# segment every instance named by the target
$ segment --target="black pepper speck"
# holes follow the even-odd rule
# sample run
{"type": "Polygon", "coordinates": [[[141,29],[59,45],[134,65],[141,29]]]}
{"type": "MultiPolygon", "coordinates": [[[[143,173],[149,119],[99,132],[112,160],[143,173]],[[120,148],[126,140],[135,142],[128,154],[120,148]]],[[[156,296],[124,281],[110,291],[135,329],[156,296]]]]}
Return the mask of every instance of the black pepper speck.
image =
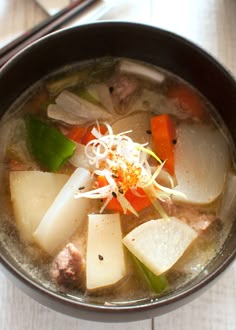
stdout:
{"type": "Polygon", "coordinates": [[[117,198],[117,194],[114,192],[112,192],[112,196],[115,198],[117,198]]]}

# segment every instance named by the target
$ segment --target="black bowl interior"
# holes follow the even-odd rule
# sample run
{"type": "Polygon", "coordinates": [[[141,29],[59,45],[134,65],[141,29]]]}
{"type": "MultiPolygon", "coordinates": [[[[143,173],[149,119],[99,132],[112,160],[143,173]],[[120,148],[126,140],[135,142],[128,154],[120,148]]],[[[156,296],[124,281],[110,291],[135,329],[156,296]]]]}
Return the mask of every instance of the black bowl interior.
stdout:
{"type": "MultiPolygon", "coordinates": [[[[236,108],[236,83],[229,73],[216,61],[208,54],[195,45],[176,35],[153,27],[138,24],[121,22],[101,22],[60,31],[50,35],[42,39],[26,49],[9,62],[0,72],[0,110],[1,116],[22,92],[44,76],[66,65],[75,63],[79,61],[108,56],[128,57],[144,61],[161,67],[172,72],[181,77],[197,88],[215,107],[223,118],[231,133],[232,137],[236,142],[236,117],[234,113],[236,108]]],[[[236,255],[236,226],[234,225],[223,251],[209,266],[207,271],[198,276],[195,280],[173,294],[154,302],[149,300],[128,306],[112,307],[100,306],[74,300],[62,295],[51,292],[22,272],[17,265],[0,244],[0,250],[4,266],[23,288],[27,292],[42,303],[54,309],[76,317],[102,321],[128,321],[148,318],[168,312],[192,299],[205,289],[206,285],[210,283],[229,265],[236,255]]]]}

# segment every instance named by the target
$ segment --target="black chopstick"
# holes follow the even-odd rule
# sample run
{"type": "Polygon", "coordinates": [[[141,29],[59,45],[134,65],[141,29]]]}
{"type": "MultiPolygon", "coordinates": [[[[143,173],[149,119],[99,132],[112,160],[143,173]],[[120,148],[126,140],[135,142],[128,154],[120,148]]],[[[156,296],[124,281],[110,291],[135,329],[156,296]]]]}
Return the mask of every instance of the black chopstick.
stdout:
{"type": "Polygon", "coordinates": [[[8,60],[25,47],[33,42],[51,32],[55,31],[68,21],[81,12],[87,7],[93,3],[100,0],[78,0],[74,1],[67,6],[56,14],[50,17],[24,33],[2,48],[0,50],[0,67],[4,65],[8,60]]]}

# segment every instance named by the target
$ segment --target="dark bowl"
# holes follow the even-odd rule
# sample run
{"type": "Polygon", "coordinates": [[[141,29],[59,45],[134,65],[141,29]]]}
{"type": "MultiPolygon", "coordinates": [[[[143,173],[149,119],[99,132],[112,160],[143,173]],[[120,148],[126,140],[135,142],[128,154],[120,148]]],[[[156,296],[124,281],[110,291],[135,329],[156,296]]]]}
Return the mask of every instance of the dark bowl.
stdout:
{"type": "MultiPolygon", "coordinates": [[[[117,22],[101,22],[64,30],[52,34],[36,42],[21,52],[4,66],[0,72],[0,111],[2,115],[19,95],[35,82],[52,72],[66,65],[79,61],[107,56],[129,57],[147,62],[163,68],[181,77],[197,88],[217,109],[231,132],[233,138],[236,142],[236,82],[229,73],[211,56],[194,44],[172,33],[149,26],[131,23],[117,22]]],[[[41,303],[57,311],[79,318],[96,321],[111,322],[119,322],[134,321],[154,317],[178,308],[196,297],[218,278],[234,259],[236,255],[236,223],[234,223],[231,232],[222,250],[206,270],[191,282],[174,292],[156,301],[148,299],[140,303],[134,303],[130,305],[117,307],[98,305],[77,300],[52,291],[42,286],[21,269],[0,242],[1,263],[13,280],[17,284],[27,293],[41,303]]]]}

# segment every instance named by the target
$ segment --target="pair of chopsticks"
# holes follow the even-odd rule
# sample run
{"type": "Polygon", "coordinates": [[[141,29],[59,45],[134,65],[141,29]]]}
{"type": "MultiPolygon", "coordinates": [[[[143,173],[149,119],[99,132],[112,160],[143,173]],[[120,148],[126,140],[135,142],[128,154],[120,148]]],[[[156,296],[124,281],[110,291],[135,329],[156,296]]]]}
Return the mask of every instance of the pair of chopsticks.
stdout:
{"type": "Polygon", "coordinates": [[[68,21],[80,13],[90,5],[100,0],[78,0],[74,1],[67,6],[56,14],[52,16],[40,23],[17,38],[2,48],[0,50],[0,67],[2,66],[12,57],[18,52],[33,42],[51,32],[55,31],[63,25],[68,21]]]}

